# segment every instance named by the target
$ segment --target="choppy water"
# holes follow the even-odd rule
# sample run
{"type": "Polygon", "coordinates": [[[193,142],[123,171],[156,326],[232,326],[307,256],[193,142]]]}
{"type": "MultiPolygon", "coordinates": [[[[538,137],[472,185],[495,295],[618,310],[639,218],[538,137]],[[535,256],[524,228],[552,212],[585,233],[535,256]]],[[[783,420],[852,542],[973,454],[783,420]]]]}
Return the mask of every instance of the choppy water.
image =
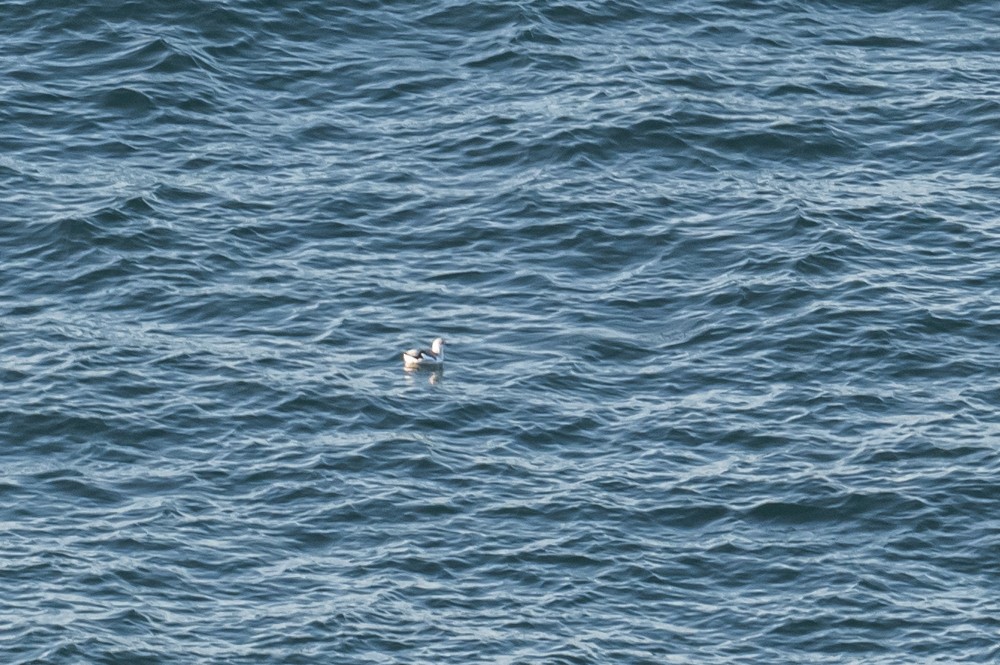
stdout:
{"type": "Polygon", "coordinates": [[[2,2],[0,113],[0,661],[11,663],[947,663],[995,661],[1000,623],[1000,374],[1000,66],[996,3],[500,0],[105,3],[2,2]],[[440,334],[450,341],[443,373],[404,373],[398,353],[440,334]]]}

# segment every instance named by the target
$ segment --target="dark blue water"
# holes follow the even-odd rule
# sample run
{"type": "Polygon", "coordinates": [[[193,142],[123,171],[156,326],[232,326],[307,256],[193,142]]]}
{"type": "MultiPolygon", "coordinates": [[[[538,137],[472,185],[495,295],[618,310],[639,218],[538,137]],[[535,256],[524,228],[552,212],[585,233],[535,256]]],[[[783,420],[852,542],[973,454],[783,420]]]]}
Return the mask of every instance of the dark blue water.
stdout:
{"type": "Polygon", "coordinates": [[[1000,7],[996,3],[516,0],[64,2],[20,0],[0,3],[0,658],[3,663],[651,663],[982,663],[1000,660],[1000,213],[1000,7]],[[444,371],[403,372],[400,352],[440,335],[449,341],[444,371]]]}

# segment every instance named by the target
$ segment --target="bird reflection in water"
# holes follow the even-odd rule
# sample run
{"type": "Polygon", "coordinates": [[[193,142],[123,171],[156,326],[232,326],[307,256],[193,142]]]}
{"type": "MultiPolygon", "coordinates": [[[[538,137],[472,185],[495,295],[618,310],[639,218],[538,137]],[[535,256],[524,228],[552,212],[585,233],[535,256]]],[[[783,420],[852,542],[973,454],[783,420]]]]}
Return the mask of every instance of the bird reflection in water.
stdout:
{"type": "Polygon", "coordinates": [[[438,384],[443,378],[444,370],[441,366],[431,369],[419,367],[404,367],[404,371],[407,378],[411,382],[420,377],[426,376],[429,384],[434,385],[438,384]]]}

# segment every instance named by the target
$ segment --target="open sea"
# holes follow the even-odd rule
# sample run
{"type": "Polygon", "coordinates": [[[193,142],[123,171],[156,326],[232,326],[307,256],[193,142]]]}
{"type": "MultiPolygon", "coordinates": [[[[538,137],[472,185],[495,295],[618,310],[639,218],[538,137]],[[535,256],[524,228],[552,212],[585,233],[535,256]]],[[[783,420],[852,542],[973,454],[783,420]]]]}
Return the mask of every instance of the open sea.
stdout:
{"type": "Polygon", "coordinates": [[[498,664],[502,665],[1000,663],[1000,3],[984,1],[603,0],[176,0],[171,2],[2,0],[0,25],[0,664],[498,664]],[[403,371],[401,351],[445,337],[448,357],[441,371],[403,371]]]}

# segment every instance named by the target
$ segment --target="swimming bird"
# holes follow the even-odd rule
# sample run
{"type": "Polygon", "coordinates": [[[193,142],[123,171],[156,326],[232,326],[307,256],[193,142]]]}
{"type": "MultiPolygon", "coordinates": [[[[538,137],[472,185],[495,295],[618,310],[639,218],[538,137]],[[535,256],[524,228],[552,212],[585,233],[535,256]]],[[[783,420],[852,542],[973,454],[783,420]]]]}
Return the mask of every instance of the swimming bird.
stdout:
{"type": "Polygon", "coordinates": [[[440,337],[433,340],[432,344],[430,349],[412,349],[408,350],[403,353],[404,367],[438,367],[442,365],[444,361],[444,349],[445,341],[440,337]]]}

